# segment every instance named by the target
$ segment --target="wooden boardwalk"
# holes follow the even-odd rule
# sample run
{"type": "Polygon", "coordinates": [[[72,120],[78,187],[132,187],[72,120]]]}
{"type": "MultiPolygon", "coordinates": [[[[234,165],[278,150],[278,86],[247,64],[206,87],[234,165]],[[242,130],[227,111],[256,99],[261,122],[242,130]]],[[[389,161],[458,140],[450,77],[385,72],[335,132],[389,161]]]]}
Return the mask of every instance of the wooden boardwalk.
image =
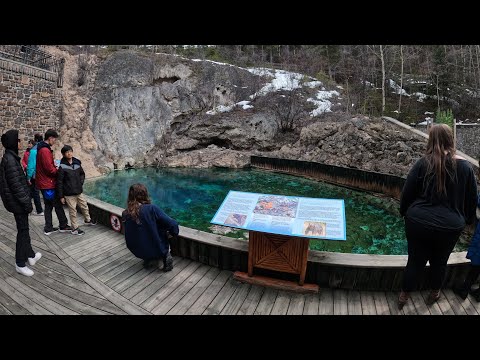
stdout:
{"type": "MultiPolygon", "coordinates": [[[[242,315],[449,315],[480,315],[480,304],[470,297],[465,300],[460,299],[449,289],[444,290],[438,303],[428,308],[424,302],[426,292],[416,292],[401,312],[396,307],[397,292],[361,291],[322,288],[318,295],[297,294],[241,283],[233,279],[231,271],[223,270],[183,258],[175,258],[173,271],[165,273],[158,269],[144,270],[141,260],[134,257],[126,248],[123,236],[101,225],[81,227],[87,233],[81,237],[65,233],[55,233],[49,236],[43,234],[44,217],[30,216],[30,232],[34,251],[40,251],[43,255],[40,261],[32,268],[36,274],[32,277],[26,277],[16,273],[14,263],[16,228],[13,215],[7,212],[0,201],[0,314],[133,314],[242,315]]],[[[54,213],[54,224],[58,224],[54,213]]]]}

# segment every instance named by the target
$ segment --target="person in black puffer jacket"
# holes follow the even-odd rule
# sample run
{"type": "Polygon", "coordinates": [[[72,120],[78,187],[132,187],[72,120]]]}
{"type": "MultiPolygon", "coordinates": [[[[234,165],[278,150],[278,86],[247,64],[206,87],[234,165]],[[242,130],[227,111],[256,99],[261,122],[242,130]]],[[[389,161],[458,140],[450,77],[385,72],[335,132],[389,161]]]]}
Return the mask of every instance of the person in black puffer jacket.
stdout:
{"type": "Polygon", "coordinates": [[[40,253],[35,253],[32,248],[29,232],[28,214],[32,212],[33,208],[31,203],[30,190],[28,186],[25,174],[18,155],[18,145],[19,139],[18,134],[18,130],[9,130],[1,136],[1,143],[6,149],[0,165],[0,195],[6,210],[13,213],[15,218],[18,234],[17,232],[16,251],[15,255],[16,261],[16,271],[25,276],[33,276],[33,271],[26,266],[27,260],[30,265],[34,265],[41,257],[40,253]]]}

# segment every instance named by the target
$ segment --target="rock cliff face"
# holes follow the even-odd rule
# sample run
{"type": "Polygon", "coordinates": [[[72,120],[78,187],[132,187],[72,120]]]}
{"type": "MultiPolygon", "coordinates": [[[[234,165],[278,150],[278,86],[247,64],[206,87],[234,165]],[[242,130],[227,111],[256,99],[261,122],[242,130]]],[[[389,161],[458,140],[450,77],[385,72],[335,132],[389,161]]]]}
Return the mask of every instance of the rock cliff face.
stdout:
{"type": "Polygon", "coordinates": [[[378,119],[370,119],[363,116],[344,120],[334,119],[324,119],[307,126],[301,130],[300,137],[296,143],[284,145],[279,151],[275,152],[275,156],[285,158],[315,161],[332,165],[351,167],[378,172],[389,173],[401,176],[406,175],[413,164],[425,151],[426,147],[425,139],[415,134],[378,119]]]}
{"type": "MultiPolygon", "coordinates": [[[[172,125],[188,123],[195,117],[211,117],[205,113],[213,106],[230,106],[246,98],[255,91],[251,88],[258,76],[234,66],[222,66],[206,62],[197,62],[169,55],[158,55],[152,58],[131,52],[119,52],[106,60],[99,70],[96,82],[96,88],[89,105],[90,114],[89,123],[106,163],[114,163],[119,168],[128,165],[146,165],[159,162],[170,144],[188,149],[206,141],[211,131],[215,131],[215,126],[201,125],[202,129],[197,129],[196,134],[188,140],[180,138],[178,145],[170,139],[172,125]]],[[[230,124],[230,132],[235,134],[235,124],[230,124]]],[[[228,134],[223,134],[223,138],[227,138],[228,134]]]]}
{"type": "MultiPolygon", "coordinates": [[[[313,106],[329,96],[321,83],[295,75],[288,80],[299,93],[306,111],[293,132],[281,133],[273,110],[277,100],[288,95],[288,91],[270,91],[286,80],[284,73],[272,80],[272,72],[264,69],[252,71],[233,66],[204,61],[197,61],[166,54],[145,55],[129,51],[120,51],[101,58],[92,55],[85,58],[88,65],[88,81],[83,85],[78,87],[79,56],[58,54],[67,57],[64,92],[64,121],[61,130],[61,142],[72,144],[77,155],[82,161],[89,177],[98,175],[105,167],[122,169],[126,166],[142,166],[155,164],[163,166],[222,167],[243,167],[249,165],[249,156],[253,154],[315,161],[401,175],[406,175],[412,164],[424,151],[426,143],[423,138],[381,120],[350,116],[336,111],[313,117],[307,114],[313,106]]],[[[337,93],[337,102],[341,100],[341,94],[337,93]]]]}

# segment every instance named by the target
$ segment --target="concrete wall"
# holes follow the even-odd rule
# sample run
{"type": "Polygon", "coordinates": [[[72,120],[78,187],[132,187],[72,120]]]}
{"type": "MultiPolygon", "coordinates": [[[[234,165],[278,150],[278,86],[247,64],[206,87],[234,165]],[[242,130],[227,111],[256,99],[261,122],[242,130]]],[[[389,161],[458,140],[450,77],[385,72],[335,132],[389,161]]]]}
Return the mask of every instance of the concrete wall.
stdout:
{"type": "MultiPolygon", "coordinates": [[[[37,132],[43,135],[48,128],[59,129],[62,110],[62,98],[61,89],[57,89],[57,74],[55,73],[10,60],[4,59],[0,56],[0,135],[10,129],[19,129],[21,142],[19,154],[22,155],[29,139],[33,139],[33,135],[37,132]]],[[[0,155],[3,155],[4,148],[0,145],[0,155]]]]}

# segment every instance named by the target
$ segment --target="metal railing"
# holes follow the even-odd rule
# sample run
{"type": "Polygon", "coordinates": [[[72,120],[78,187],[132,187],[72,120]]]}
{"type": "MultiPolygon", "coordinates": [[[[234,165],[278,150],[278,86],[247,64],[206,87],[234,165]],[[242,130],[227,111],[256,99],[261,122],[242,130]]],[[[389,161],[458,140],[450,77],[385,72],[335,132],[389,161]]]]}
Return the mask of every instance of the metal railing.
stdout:
{"type": "Polygon", "coordinates": [[[41,46],[37,45],[0,45],[0,57],[22,63],[52,72],[57,73],[57,86],[62,88],[63,84],[64,58],[58,58],[41,49],[41,46]]]}

